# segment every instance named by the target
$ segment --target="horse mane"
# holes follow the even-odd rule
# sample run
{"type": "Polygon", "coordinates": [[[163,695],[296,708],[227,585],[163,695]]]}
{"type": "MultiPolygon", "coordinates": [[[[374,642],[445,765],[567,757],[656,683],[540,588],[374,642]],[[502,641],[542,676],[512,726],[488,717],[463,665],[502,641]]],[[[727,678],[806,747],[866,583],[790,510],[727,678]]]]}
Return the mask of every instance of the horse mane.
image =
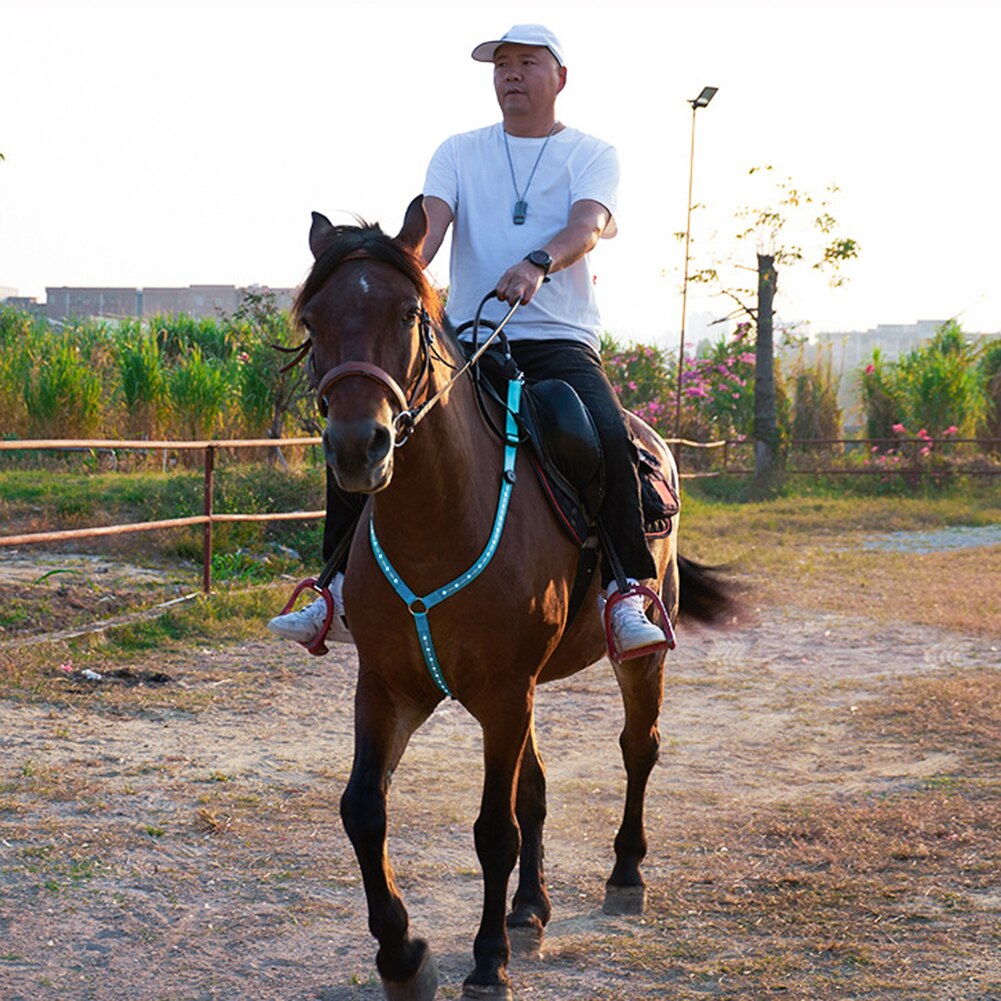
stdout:
{"type": "Polygon", "coordinates": [[[378,224],[371,224],[359,219],[359,225],[334,225],[334,236],[328,245],[316,259],[293,304],[292,319],[298,326],[301,315],[309,301],[316,295],[342,261],[355,252],[363,251],[368,258],[390,265],[411,281],[434,326],[440,328],[442,320],[442,307],[441,296],[425,275],[422,261],[418,254],[397,240],[385,234],[378,224]]]}

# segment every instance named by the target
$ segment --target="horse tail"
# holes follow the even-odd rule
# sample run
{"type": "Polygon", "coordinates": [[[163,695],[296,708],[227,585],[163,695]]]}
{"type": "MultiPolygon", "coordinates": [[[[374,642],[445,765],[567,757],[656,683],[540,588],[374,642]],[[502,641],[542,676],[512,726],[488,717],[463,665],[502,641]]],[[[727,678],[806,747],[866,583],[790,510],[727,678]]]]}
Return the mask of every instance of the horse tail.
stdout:
{"type": "Polygon", "coordinates": [[[678,554],[677,558],[680,578],[679,597],[680,615],[707,624],[719,624],[736,614],[738,609],[733,582],[724,577],[717,568],[704,565],[678,554]]]}

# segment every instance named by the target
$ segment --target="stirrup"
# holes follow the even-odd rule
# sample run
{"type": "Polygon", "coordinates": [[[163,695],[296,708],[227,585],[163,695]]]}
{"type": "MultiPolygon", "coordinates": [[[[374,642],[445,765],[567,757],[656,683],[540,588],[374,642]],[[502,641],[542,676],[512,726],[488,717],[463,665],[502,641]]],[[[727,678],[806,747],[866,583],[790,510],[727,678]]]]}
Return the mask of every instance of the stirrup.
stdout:
{"type": "Polygon", "coordinates": [[[641,657],[656,653],[662,653],[675,649],[676,639],[674,631],[661,598],[655,591],[643,584],[630,584],[625,591],[617,590],[606,598],[604,610],[604,624],[608,657],[616,663],[641,657]],[[611,611],[617,603],[632,595],[641,595],[651,600],[659,625],[665,636],[665,641],[636,648],[623,653],[617,648],[611,622],[611,611]]]}
{"type": "Polygon", "coordinates": [[[296,601],[301,592],[308,589],[319,595],[324,600],[326,608],[326,616],[320,632],[313,640],[309,642],[294,640],[299,643],[312,655],[321,656],[329,652],[328,648],[324,642],[329,631],[334,613],[334,603],[329,587],[319,587],[316,578],[306,578],[296,586],[284,607],[279,614],[283,615],[293,610],[296,601]]]}

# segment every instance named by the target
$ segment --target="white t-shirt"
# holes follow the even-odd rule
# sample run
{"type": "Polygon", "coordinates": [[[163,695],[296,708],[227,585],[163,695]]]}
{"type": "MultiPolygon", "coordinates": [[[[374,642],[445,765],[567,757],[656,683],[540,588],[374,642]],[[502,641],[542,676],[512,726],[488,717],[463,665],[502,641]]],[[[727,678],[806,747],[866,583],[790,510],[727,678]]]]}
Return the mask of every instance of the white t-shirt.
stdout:
{"type": "MultiPolygon", "coordinates": [[[[448,138],[435,152],[427,172],[424,194],[442,199],[454,213],[447,312],[456,325],[472,319],[482,297],[495,287],[503,272],[530,252],[541,247],[568,224],[572,203],[587,199],[602,203],[614,216],[619,175],[617,154],[613,146],[570,127],[553,134],[539,159],[545,138],[507,137],[518,194],[512,179],[501,123],[448,138]],[[527,204],[525,223],[518,225],[512,221],[519,194],[527,204]],[[538,165],[526,192],[525,188],[538,157],[538,165]]],[[[600,319],[588,255],[570,267],[552,275],[527,306],[521,306],[504,330],[511,339],[574,339],[599,347],[600,319]]],[[[483,317],[498,322],[510,308],[494,299],[485,307],[483,317]]],[[[603,236],[614,237],[616,229],[613,218],[603,236]]]]}

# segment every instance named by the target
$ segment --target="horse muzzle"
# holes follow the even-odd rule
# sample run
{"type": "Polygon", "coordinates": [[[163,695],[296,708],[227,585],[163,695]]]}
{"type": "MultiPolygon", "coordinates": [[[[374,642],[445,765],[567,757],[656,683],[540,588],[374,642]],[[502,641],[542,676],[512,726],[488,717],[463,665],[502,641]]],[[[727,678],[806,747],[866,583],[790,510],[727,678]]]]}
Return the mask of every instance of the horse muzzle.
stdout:
{"type": "Polygon", "coordinates": [[[395,435],[393,427],[375,418],[366,418],[350,421],[329,421],[322,434],[324,457],[342,490],[353,493],[375,493],[387,487],[392,477],[395,435]]]}

